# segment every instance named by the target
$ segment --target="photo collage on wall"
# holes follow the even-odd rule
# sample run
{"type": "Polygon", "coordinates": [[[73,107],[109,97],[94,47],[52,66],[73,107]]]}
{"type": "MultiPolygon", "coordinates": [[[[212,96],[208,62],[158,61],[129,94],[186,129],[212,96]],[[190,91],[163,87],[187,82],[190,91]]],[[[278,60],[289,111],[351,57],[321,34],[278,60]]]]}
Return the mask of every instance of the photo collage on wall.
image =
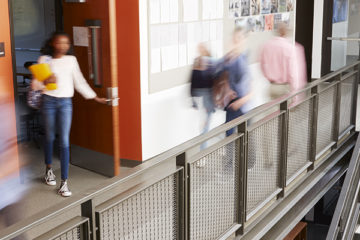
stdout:
{"type": "Polygon", "coordinates": [[[278,24],[282,22],[288,25],[290,24],[290,12],[294,10],[295,0],[230,0],[229,5],[229,13],[231,18],[235,18],[235,24],[244,26],[244,24],[248,27],[250,31],[255,32],[259,32],[276,30],[278,28],[278,24]]]}

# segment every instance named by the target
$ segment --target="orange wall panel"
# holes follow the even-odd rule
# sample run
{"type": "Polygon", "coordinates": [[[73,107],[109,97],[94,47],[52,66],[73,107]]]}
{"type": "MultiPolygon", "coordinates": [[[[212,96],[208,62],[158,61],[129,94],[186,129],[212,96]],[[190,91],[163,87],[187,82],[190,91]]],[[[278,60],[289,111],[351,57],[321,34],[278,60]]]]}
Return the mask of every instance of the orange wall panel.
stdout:
{"type": "Polygon", "coordinates": [[[118,62],[120,106],[120,137],[121,157],[125,159],[138,160],[142,160],[141,124],[141,100],[140,77],[140,49],[139,26],[139,4],[138,0],[116,0],[117,20],[117,32],[118,62]]]}

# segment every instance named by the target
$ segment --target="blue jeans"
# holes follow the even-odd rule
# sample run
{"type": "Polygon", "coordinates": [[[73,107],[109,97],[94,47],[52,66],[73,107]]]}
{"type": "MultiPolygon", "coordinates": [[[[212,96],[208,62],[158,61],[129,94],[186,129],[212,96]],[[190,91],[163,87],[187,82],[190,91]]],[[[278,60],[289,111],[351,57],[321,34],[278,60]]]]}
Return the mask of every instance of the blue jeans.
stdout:
{"type": "Polygon", "coordinates": [[[44,94],[42,101],[42,110],[44,121],[45,133],[46,137],[45,144],[45,163],[48,165],[52,164],[53,149],[53,145],[55,138],[56,131],[59,135],[59,144],[61,167],[61,176],[62,180],[66,180],[68,177],[69,162],[70,154],[69,146],[70,146],[69,140],[72,118],[72,98],[58,98],[49,96],[44,94]]]}
{"type": "MultiPolygon", "coordinates": [[[[204,134],[208,132],[210,127],[210,124],[211,116],[215,111],[215,106],[213,100],[212,89],[210,88],[196,88],[194,89],[193,90],[193,96],[196,97],[201,97],[202,99],[204,109],[205,107],[206,113],[206,119],[201,134],[204,134]]],[[[205,149],[207,145],[205,141],[204,143],[201,144],[200,149],[201,150],[205,149]]]]}
{"type": "MultiPolygon", "coordinates": [[[[243,115],[244,114],[242,110],[240,109],[237,111],[235,111],[229,108],[227,108],[226,111],[226,123],[231,121],[243,115]]],[[[231,129],[226,132],[226,136],[229,136],[233,134],[235,129],[233,129],[235,128],[231,129]]]]}

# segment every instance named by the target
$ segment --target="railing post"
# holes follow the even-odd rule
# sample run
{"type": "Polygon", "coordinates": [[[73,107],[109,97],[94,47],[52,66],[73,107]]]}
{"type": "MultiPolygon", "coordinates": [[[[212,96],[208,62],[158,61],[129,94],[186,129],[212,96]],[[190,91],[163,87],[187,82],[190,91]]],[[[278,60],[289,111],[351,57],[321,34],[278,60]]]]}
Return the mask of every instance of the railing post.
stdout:
{"type": "Polygon", "coordinates": [[[280,110],[281,112],[285,111],[286,112],[280,116],[282,116],[281,127],[281,153],[280,160],[281,158],[280,165],[280,173],[279,171],[280,176],[280,180],[279,187],[283,189],[282,190],[278,196],[279,197],[284,197],[285,193],[286,182],[287,174],[287,162],[288,142],[288,127],[289,116],[288,101],[286,101],[280,104],[280,110]]]}
{"type": "Polygon", "coordinates": [[[353,84],[353,97],[352,101],[351,124],[355,126],[356,126],[356,122],[357,106],[358,94],[358,90],[360,78],[360,64],[358,64],[355,68],[356,72],[357,70],[357,75],[355,80],[353,84]]]}
{"type": "Polygon", "coordinates": [[[334,77],[335,78],[335,82],[337,82],[335,86],[336,87],[335,96],[333,101],[335,101],[334,106],[334,113],[333,130],[332,128],[333,134],[333,140],[335,143],[332,147],[332,149],[336,149],[339,138],[339,134],[340,118],[341,97],[341,83],[342,75],[340,72],[340,74],[334,77]]]}
{"type": "MultiPolygon", "coordinates": [[[[81,214],[84,218],[85,217],[89,218],[90,228],[89,230],[90,238],[89,240],[91,239],[93,240],[100,239],[98,235],[99,234],[99,230],[98,232],[95,219],[95,207],[94,207],[92,199],[89,200],[81,204],[81,214]]],[[[88,240],[87,237],[86,240],[88,240]]]]}
{"type": "Polygon", "coordinates": [[[311,144],[310,149],[310,154],[309,158],[312,163],[309,167],[308,170],[310,171],[314,169],[314,163],[316,159],[317,138],[317,132],[318,114],[319,100],[319,96],[318,91],[319,93],[318,85],[317,85],[312,88],[311,89],[311,94],[313,97],[313,102],[311,126],[310,141],[311,144]]]}
{"type": "Polygon", "coordinates": [[[189,239],[189,196],[190,198],[189,191],[189,184],[188,180],[189,176],[188,171],[188,165],[186,161],[186,153],[184,152],[176,157],[176,164],[183,167],[183,173],[180,179],[179,180],[179,195],[178,199],[179,201],[178,218],[179,224],[178,228],[179,240],[185,240],[189,239]]]}
{"type": "Polygon", "coordinates": [[[236,232],[236,235],[242,235],[244,232],[244,228],[246,220],[246,213],[247,191],[247,163],[248,157],[247,153],[248,145],[247,122],[247,120],[238,126],[238,133],[243,134],[243,137],[236,140],[237,148],[240,154],[238,154],[239,158],[237,160],[239,164],[238,172],[238,178],[239,176],[238,182],[239,184],[238,189],[239,199],[237,207],[238,211],[238,223],[241,224],[241,228],[236,232]]]}

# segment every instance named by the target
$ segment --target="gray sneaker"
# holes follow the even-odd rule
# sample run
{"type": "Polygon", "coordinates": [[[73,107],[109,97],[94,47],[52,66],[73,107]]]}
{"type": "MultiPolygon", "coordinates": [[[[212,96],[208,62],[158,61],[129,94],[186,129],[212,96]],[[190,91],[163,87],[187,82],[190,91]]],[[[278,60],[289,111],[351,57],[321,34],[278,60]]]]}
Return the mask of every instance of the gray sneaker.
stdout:
{"type": "Polygon", "coordinates": [[[50,168],[51,169],[47,169],[46,172],[45,177],[45,181],[47,185],[54,186],[56,185],[56,181],[55,177],[56,177],[53,172],[54,171],[50,168]]]}
{"type": "Polygon", "coordinates": [[[58,193],[64,197],[70,197],[72,194],[73,193],[69,190],[66,179],[65,181],[62,181],[58,193]]]}

